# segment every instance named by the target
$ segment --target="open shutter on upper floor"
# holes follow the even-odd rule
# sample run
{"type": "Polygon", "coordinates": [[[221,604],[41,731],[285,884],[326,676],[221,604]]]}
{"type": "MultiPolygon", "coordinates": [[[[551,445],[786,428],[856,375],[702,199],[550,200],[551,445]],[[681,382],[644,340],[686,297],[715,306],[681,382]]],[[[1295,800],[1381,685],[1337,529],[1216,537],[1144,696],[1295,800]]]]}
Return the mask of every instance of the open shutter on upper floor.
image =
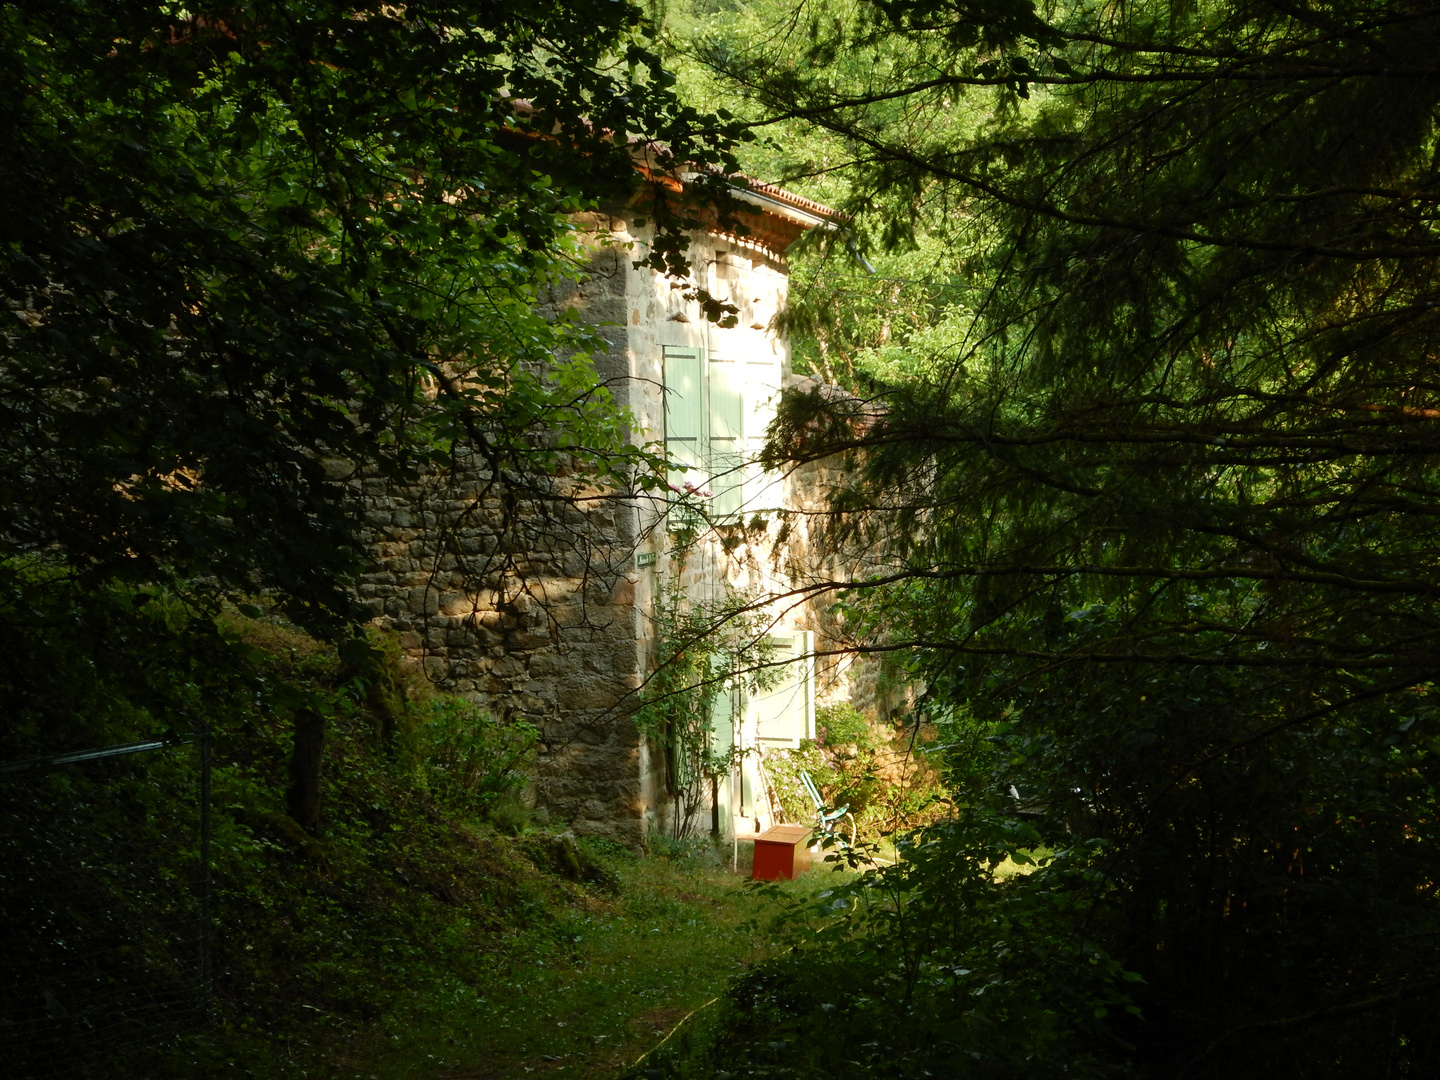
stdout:
{"type": "Polygon", "coordinates": [[[745,461],[743,434],[746,388],[745,383],[746,365],[712,357],[709,368],[710,488],[714,495],[709,505],[714,520],[730,519],[741,512],[744,502],[745,461]]]}
{"type": "Polygon", "coordinates": [[[813,631],[792,631],[766,635],[772,649],[771,663],[785,662],[783,667],[771,669],[779,672],[779,679],[768,688],[757,693],[754,702],[757,741],[763,746],[798,747],[801,740],[814,737],[814,684],[813,631]]]}
{"type": "Polygon", "coordinates": [[[728,761],[732,758],[735,744],[735,710],[737,689],[732,681],[727,681],[717,689],[711,703],[710,713],[711,729],[710,752],[713,762],[728,761]]]}
{"type": "Polygon", "coordinates": [[[681,488],[687,480],[698,482],[706,473],[704,366],[701,349],[693,347],[665,346],[663,351],[665,403],[665,445],[667,456],[682,468],[670,476],[669,483],[681,488]]]}

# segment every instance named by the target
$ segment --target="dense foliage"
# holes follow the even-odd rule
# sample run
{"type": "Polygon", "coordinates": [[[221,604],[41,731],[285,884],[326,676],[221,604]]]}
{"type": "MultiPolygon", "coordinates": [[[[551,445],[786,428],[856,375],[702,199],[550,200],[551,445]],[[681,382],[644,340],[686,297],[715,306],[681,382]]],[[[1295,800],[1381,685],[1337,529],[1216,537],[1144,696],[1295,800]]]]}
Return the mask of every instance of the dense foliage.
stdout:
{"type": "Polygon", "coordinates": [[[0,994],[0,1042],[13,1075],[301,1076],[343,1041],[360,1040],[373,1059],[404,1037],[407,1024],[476,1001],[511,964],[571,941],[562,926],[567,905],[614,886],[613,875],[573,843],[566,859],[548,834],[509,841],[489,822],[504,792],[522,781],[523,732],[494,726],[464,701],[440,697],[412,702],[402,720],[398,752],[376,738],[381,721],[362,682],[334,649],[276,620],[197,617],[163,596],[117,588],[90,597],[82,619],[74,600],[32,581],[0,611],[0,643],[31,666],[0,672],[0,703],[10,718],[0,748],[6,761],[40,748],[163,739],[178,720],[201,710],[211,730],[210,864],[201,864],[201,745],[190,738],[149,752],[0,775],[0,906],[6,926],[0,994]],[[290,728],[300,711],[319,712],[329,733],[322,836],[308,835],[284,810],[290,728]]]}
{"type": "Polygon", "coordinates": [[[762,759],[765,771],[788,823],[809,823],[816,819],[817,807],[803,780],[808,775],[832,820],[830,830],[848,842],[862,839],[871,844],[944,815],[949,810],[945,788],[929,754],[939,747],[912,723],[900,726],[870,719],[848,702],[840,701],[817,706],[814,739],[801,739],[797,748],[767,748],[762,759]]]}
{"type": "MultiPolygon", "coordinates": [[[[201,12],[155,0],[70,0],[7,5],[0,17],[0,118],[8,151],[0,165],[0,196],[15,210],[0,228],[0,288],[12,317],[0,339],[0,492],[6,554],[60,558],[91,580],[195,581],[247,592],[266,586],[304,623],[332,632],[353,615],[343,585],[355,562],[356,519],[345,481],[445,463],[457,444],[480,456],[499,485],[541,487],[563,452],[615,483],[630,483],[642,457],[623,440],[622,421],[586,360],[599,339],[571,316],[541,317],[536,300],[571,267],[570,215],[603,199],[628,199],[641,184],[625,137],[663,139],[680,159],[723,163],[724,127],[682,107],[667,87],[672,80],[642,43],[639,10],[625,3],[498,5],[240,2],[201,12]]],[[[683,261],[685,210],[660,200],[661,238],[650,255],[664,268],[683,261]]]]}
{"type": "MultiPolygon", "coordinates": [[[[477,463],[509,529],[520,511],[557,499],[555,474],[580,470],[617,489],[656,482],[664,465],[629,441],[625,420],[589,361],[603,341],[575,312],[544,308],[581,266],[575,215],[638,199],[659,230],[645,257],[661,272],[680,273],[696,209],[637,171],[633,138],[660,170],[678,160],[721,167],[691,188],[721,189],[734,127],[681,105],[631,3],[483,4],[240,0],[198,8],[165,0],[68,0],[6,4],[0,14],[0,197],[11,210],[0,224],[0,533],[0,763],[139,739],[173,747],[5,781],[6,983],[0,996],[9,1064],[24,1070],[63,1071],[70,1048],[92,1054],[85,1068],[113,1071],[123,1054],[94,1024],[148,1038],[146,1022],[121,1008],[95,1012],[64,978],[82,924],[93,924],[86,987],[133,981],[201,1000],[198,899],[194,749],[214,733],[217,1016],[284,1036],[302,1006],[351,1023],[402,1017],[407,993],[467,994],[509,934],[547,904],[533,866],[455,819],[506,812],[508,831],[524,821],[515,796],[534,732],[498,724],[460,702],[408,703],[382,657],[360,634],[349,588],[367,530],[356,493],[367,479],[404,483],[461,458],[477,463]],[[259,617],[256,596],[340,648],[333,653],[294,629],[274,652],[217,623],[227,596],[259,617]],[[124,932],[174,908],[189,920],[180,940],[124,932]],[[42,881],[46,862],[75,866],[66,884],[42,881]],[[53,1034],[30,1040],[32,1020],[53,1034]]],[[[591,873],[573,842],[560,869],[591,873]]],[[[130,1055],[126,1066],[156,1076],[163,1065],[130,1055]]],[[[176,1069],[222,1073],[221,1060],[176,1069]]]]}
{"type": "MultiPolygon", "coordinates": [[[[894,873],[893,928],[871,927],[894,986],[870,1001],[908,1036],[854,1075],[959,1070],[960,1049],[1005,1058],[1030,1076],[1121,1069],[1157,1076],[1427,1074],[1435,1070],[1436,872],[1435,563],[1437,458],[1435,144],[1437,9],[1430,4],[1293,5],[1241,0],[1213,4],[831,3],[748,8],[744,37],[715,30],[695,51],[748,102],[757,123],[812,125],[792,175],[803,175],[821,147],[857,246],[915,246],[939,271],[887,346],[858,305],[849,318],[877,395],[792,397],[783,415],[773,463],[849,452],[855,483],[835,495],[831,540],[891,552],[891,570],[853,586],[844,606],[859,645],[910,654],[933,716],[963,743],[980,734],[991,751],[958,775],[960,816],[919,846],[939,854],[894,873]],[[906,949],[948,964],[944,920],[996,920],[1028,897],[1043,903],[1047,948],[1098,951],[1144,981],[1088,984],[1063,963],[1014,961],[983,992],[1069,1003],[1087,985],[1103,1021],[1066,1005],[1042,1025],[1058,1042],[986,1045],[989,1004],[914,977],[906,949]],[[1053,861],[1022,881],[988,885],[974,868],[997,822],[1027,823],[1011,842],[1054,849],[1053,861]],[[1106,1004],[1122,984],[1143,1020],[1106,1004]]],[[[852,936],[834,931],[778,987],[848,979],[852,936]]],[[[847,1038],[850,1013],[834,1001],[805,1038],[847,1038]]],[[[835,1069],[800,1057],[773,1070],[835,1069]]]]}
{"type": "MultiPolygon", "coordinates": [[[[1123,5],[817,0],[719,10],[686,45],[759,126],[804,134],[761,151],[851,216],[803,278],[792,320],[814,371],[872,396],[793,396],[785,406],[771,464],[849,453],[854,483],[836,492],[830,541],[889,555],[891,572],[848,585],[844,614],[861,647],[905,653],[948,740],[956,815],[913,838],[903,861],[795,912],[797,952],[742,982],[707,1068],[793,1076],[1428,1076],[1436,1071],[1437,949],[1437,506],[1436,137],[1440,9],[1429,3],[1144,2],[1123,5]],[[1046,850],[1033,873],[996,881],[995,867],[1046,850]]],[[[661,136],[694,161],[718,160],[727,131],[677,102],[628,5],[486,6],[242,3],[199,19],[167,3],[78,0],[0,12],[0,109],[8,141],[0,188],[13,212],[0,227],[0,286],[16,319],[0,338],[0,489],[6,556],[61,561],[87,588],[3,563],[5,746],[12,756],[191,726],[203,709],[254,728],[221,774],[235,800],[219,869],[241,929],[267,936],[275,964],[334,1007],[374,969],[316,950],[335,920],[409,895],[403,837],[441,831],[432,800],[507,786],[464,778],[475,743],[438,731],[435,757],[402,783],[414,812],[368,816],[407,759],[369,755],[352,669],[333,668],[302,694],[242,662],[204,609],[142,612],[151,593],[110,590],[115,579],[275,591],[295,616],[330,633],[345,623],[354,534],[343,483],[377,473],[402,476],[463,443],[520,487],[573,453],[620,482],[637,460],[583,359],[593,340],[573,321],[538,319],[533,302],[566,271],[566,215],[636,182],[623,135],[661,136]],[[310,715],[331,723],[354,797],[327,841],[298,830],[274,798],[286,724],[310,715]],[[258,892],[246,859],[288,867],[293,890],[258,892]]],[[[654,265],[675,270],[684,251],[679,234],[654,265]]],[[[686,714],[704,732],[711,701],[686,714]]]]}

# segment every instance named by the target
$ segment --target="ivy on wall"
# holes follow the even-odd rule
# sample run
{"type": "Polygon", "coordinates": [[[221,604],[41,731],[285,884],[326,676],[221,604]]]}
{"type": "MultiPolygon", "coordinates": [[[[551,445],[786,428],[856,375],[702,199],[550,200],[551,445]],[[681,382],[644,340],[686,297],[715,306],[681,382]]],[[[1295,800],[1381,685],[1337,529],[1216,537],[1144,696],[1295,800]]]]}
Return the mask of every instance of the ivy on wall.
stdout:
{"type": "Polygon", "coordinates": [[[765,618],[754,607],[754,596],[722,583],[717,600],[701,600],[688,595],[680,585],[686,564],[694,549],[699,531],[691,528],[671,534],[676,546],[671,555],[667,579],[659,580],[649,617],[652,623],[654,668],[641,693],[642,705],[634,718],[642,737],[665,753],[667,789],[676,802],[669,828],[674,838],[683,839],[696,833],[698,815],[719,779],[729,773],[746,751],[732,738],[737,692],[753,692],[770,687],[778,678],[777,669],[767,666],[772,648],[763,633],[765,618]]]}

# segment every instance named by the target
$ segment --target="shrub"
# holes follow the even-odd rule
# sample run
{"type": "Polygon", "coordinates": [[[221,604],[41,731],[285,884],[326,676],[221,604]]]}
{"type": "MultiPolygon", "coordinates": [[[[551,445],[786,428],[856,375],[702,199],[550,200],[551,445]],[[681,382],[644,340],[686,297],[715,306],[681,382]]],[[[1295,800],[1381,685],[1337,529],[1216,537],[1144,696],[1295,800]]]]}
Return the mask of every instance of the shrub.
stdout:
{"type": "Polygon", "coordinates": [[[764,763],[785,816],[794,822],[809,822],[815,818],[815,808],[803,786],[801,772],[808,773],[829,806],[849,808],[860,833],[872,838],[926,822],[934,816],[929,812],[941,790],[936,772],[922,757],[912,754],[908,734],[870,721],[847,701],[818,707],[815,740],[803,740],[797,749],[768,751],[764,763]]]}
{"type": "Polygon", "coordinates": [[[1112,888],[1102,869],[1106,848],[1085,843],[1052,853],[1027,877],[998,882],[994,870],[1006,858],[1024,862],[1037,834],[1026,822],[970,808],[899,840],[900,862],[862,874],[835,875],[815,894],[770,885],[756,887],[781,910],[766,932],[786,947],[736,980],[710,1028],[683,1046],[651,1056],[647,1075],[668,1080],[723,1076],[786,1077],[792,1080],[920,1080],[926,1076],[963,1080],[1115,1080],[1135,1074],[1104,1059],[1117,1044],[1105,1028],[1110,1017],[1131,1017],[1137,976],[1105,949],[1076,908],[1087,908],[1112,888]]]}
{"type": "Polygon", "coordinates": [[[501,722],[470,701],[456,696],[440,696],[419,705],[421,719],[414,731],[414,740],[427,785],[438,798],[481,814],[496,808],[505,796],[520,791],[528,782],[526,769],[532,761],[540,731],[527,721],[501,722]]]}

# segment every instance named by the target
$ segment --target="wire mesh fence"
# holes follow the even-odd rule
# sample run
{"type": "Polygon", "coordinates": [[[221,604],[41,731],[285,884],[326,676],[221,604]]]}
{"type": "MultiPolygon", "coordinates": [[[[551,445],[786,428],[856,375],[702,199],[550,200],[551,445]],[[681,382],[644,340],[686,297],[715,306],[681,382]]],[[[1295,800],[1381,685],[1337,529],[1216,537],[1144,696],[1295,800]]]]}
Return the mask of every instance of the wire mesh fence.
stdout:
{"type": "Polygon", "coordinates": [[[108,1075],[119,1058],[160,1049],[204,1020],[211,992],[208,848],[208,737],[200,736],[183,744],[159,740],[0,765],[0,1058],[5,1076],[17,1080],[108,1075]]]}

